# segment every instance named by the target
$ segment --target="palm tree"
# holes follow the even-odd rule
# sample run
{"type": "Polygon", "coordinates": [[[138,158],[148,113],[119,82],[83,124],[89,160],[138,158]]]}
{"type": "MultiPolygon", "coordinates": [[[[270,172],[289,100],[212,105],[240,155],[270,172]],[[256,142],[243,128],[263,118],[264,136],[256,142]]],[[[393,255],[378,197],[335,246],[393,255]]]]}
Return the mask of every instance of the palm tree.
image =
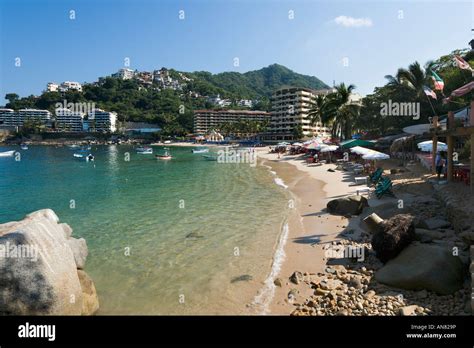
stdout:
{"type": "Polygon", "coordinates": [[[328,104],[326,108],[326,112],[322,119],[323,123],[332,123],[332,136],[335,137],[339,136],[350,137],[355,119],[358,116],[359,106],[350,103],[350,96],[352,92],[356,87],[352,84],[347,86],[343,83],[342,83],[335,87],[336,91],[328,96],[328,104]]]}
{"type": "Polygon", "coordinates": [[[328,101],[329,101],[327,97],[324,95],[317,95],[314,101],[313,105],[308,114],[308,116],[310,120],[310,125],[313,126],[317,123],[319,122],[323,123],[323,119],[325,119],[326,113],[327,115],[329,105],[328,101]]]}
{"type": "MultiPolygon", "coordinates": [[[[424,70],[416,60],[415,62],[409,65],[407,69],[402,68],[398,69],[396,76],[396,80],[401,84],[399,85],[406,88],[418,97],[422,96],[424,92],[422,87],[429,82],[430,78],[427,74],[425,68],[424,70]]],[[[431,62],[428,62],[427,67],[431,66],[431,62]]]]}

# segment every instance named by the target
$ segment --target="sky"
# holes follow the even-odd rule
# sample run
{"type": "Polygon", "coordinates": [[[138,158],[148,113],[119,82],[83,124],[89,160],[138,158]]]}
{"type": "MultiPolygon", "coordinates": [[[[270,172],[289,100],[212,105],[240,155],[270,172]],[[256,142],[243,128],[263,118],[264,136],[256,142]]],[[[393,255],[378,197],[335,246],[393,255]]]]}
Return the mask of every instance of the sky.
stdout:
{"type": "Polygon", "coordinates": [[[363,95],[371,93],[375,87],[385,85],[384,76],[415,61],[422,63],[461,48],[468,48],[467,44],[473,37],[474,7],[471,1],[432,1],[298,0],[99,0],[0,0],[0,105],[5,102],[5,93],[16,93],[23,96],[40,94],[48,82],[76,81],[81,82],[93,82],[122,68],[128,57],[130,68],[147,71],[164,67],[185,71],[209,71],[213,73],[228,71],[244,72],[259,69],[274,63],[281,64],[299,73],[315,76],[330,85],[342,82],[356,84],[356,91],[363,95]]]}

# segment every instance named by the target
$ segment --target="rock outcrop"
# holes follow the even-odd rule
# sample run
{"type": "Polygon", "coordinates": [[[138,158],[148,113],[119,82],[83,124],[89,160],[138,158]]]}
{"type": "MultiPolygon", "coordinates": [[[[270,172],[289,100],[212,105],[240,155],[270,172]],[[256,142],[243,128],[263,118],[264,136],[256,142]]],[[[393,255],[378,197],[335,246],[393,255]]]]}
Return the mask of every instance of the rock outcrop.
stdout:
{"type": "Polygon", "coordinates": [[[327,203],[327,211],[332,214],[345,216],[348,215],[357,215],[361,214],[364,208],[369,206],[366,198],[360,195],[355,195],[351,196],[345,197],[332,200],[327,203]]]}
{"type": "Polygon", "coordinates": [[[81,270],[78,276],[78,269],[83,269],[87,255],[87,246],[84,239],[71,238],[72,230],[67,224],[60,223],[56,214],[51,209],[43,209],[30,214],[20,221],[0,224],[0,315],[90,315],[95,313],[99,306],[96,291],[91,279],[81,270]]]}
{"type": "Polygon", "coordinates": [[[402,251],[397,257],[391,260],[383,267],[375,273],[375,279],[381,283],[398,288],[410,290],[430,290],[443,295],[451,294],[463,287],[465,268],[462,262],[458,256],[453,256],[452,252],[449,248],[425,244],[413,243],[402,251]]]}

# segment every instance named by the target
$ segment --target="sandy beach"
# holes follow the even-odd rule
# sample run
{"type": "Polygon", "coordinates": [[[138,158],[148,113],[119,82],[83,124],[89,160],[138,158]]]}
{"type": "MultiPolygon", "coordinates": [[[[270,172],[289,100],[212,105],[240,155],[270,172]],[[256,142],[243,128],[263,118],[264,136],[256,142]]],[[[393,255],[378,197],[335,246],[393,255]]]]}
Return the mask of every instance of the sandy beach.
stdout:
{"type": "MultiPolygon", "coordinates": [[[[271,167],[276,174],[288,187],[295,199],[295,211],[289,219],[289,231],[288,240],[284,249],[286,255],[279,275],[280,279],[288,279],[295,270],[300,270],[314,275],[323,271],[326,265],[325,255],[321,245],[337,240],[337,236],[348,225],[348,218],[331,215],[323,211],[329,199],[347,195],[356,191],[354,187],[349,186],[349,182],[345,180],[343,172],[328,172],[328,168],[336,168],[333,164],[318,166],[307,166],[295,156],[284,156],[280,159],[274,154],[268,153],[268,148],[258,149],[258,156],[263,160],[263,164],[271,167]]],[[[270,314],[289,314],[295,306],[287,300],[287,294],[297,286],[289,281],[283,281],[281,287],[276,287],[275,295],[270,308],[270,314]]],[[[295,299],[304,298],[310,295],[310,289],[301,287],[295,299]]]]}
{"type": "MultiPolygon", "coordinates": [[[[431,313],[445,315],[462,314],[469,310],[469,304],[464,305],[468,294],[467,288],[449,296],[441,296],[431,292],[421,291],[409,291],[392,288],[376,282],[371,276],[383,265],[372,255],[366,255],[366,261],[354,264],[349,262],[333,263],[334,259],[327,258],[326,250],[342,245],[354,245],[371,249],[370,236],[362,226],[360,217],[354,216],[349,219],[343,216],[332,215],[325,211],[326,205],[330,200],[356,194],[358,188],[366,185],[353,186],[354,174],[336,169],[336,164],[308,165],[297,156],[283,155],[279,159],[277,154],[269,153],[267,147],[256,151],[263,165],[270,166],[276,177],[281,179],[295,199],[294,212],[289,218],[289,233],[284,249],[285,257],[279,273],[275,278],[275,292],[267,314],[274,315],[323,315],[328,312],[316,310],[320,306],[338,307],[327,296],[313,296],[319,291],[328,293],[332,286],[317,288],[328,281],[336,284],[350,280],[348,288],[334,286],[344,304],[343,313],[353,313],[357,315],[395,315],[416,310],[418,315],[431,313]],[[354,297],[354,301],[362,300],[360,304],[346,298],[346,295],[358,290],[350,286],[356,277],[362,291],[371,297],[354,297]],[[296,282],[294,272],[301,272],[296,282]],[[317,307],[315,304],[315,298],[321,301],[317,307]]],[[[371,210],[375,210],[380,214],[392,215],[400,199],[414,208],[411,212],[424,219],[439,215],[444,209],[442,204],[434,203],[436,196],[431,183],[432,176],[418,164],[413,163],[408,170],[391,176],[396,186],[396,198],[387,196],[377,199],[371,195],[367,198],[371,210]]],[[[448,230],[442,241],[431,241],[449,245],[463,245],[455,233],[448,230]]],[[[385,170],[399,167],[395,160],[383,162],[385,170]]]]}

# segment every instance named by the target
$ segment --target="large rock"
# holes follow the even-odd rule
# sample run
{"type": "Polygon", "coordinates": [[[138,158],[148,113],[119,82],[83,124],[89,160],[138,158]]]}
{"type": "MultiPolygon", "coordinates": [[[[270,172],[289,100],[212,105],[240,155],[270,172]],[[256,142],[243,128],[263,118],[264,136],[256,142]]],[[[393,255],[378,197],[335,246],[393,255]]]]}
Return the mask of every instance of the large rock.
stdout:
{"type": "Polygon", "coordinates": [[[374,232],[372,239],[372,247],[375,252],[377,257],[384,263],[395,257],[406,247],[413,241],[416,239],[415,230],[413,219],[413,216],[405,214],[399,214],[387,220],[384,220],[374,232]]]}
{"type": "Polygon", "coordinates": [[[59,219],[51,209],[45,209],[30,214],[23,220],[0,225],[0,315],[82,315],[83,293],[77,271],[77,267],[73,252],[70,245],[75,243],[70,241],[70,228],[66,228],[66,224],[59,224],[59,219]],[[15,256],[14,251],[18,251],[15,256]]]}
{"type": "Polygon", "coordinates": [[[415,231],[417,237],[423,242],[430,242],[434,240],[438,240],[443,239],[445,235],[441,232],[436,230],[430,230],[418,228],[416,228],[415,231]]]}
{"type": "Polygon", "coordinates": [[[441,218],[435,217],[433,217],[423,221],[420,225],[421,226],[423,226],[423,223],[426,227],[426,229],[433,230],[450,226],[450,223],[446,220],[441,218]]]}
{"type": "Polygon", "coordinates": [[[459,257],[452,255],[451,249],[439,246],[417,243],[413,243],[405,249],[395,258],[391,260],[384,266],[375,273],[375,279],[381,283],[398,288],[410,290],[430,290],[443,295],[450,294],[462,288],[464,278],[465,268],[459,257]]]}
{"type": "Polygon", "coordinates": [[[85,264],[88,254],[88,250],[87,245],[85,239],[82,238],[78,239],[73,238],[69,238],[66,242],[71,249],[73,253],[75,262],[78,269],[84,269],[85,264]]]}
{"type": "Polygon", "coordinates": [[[327,203],[327,209],[329,213],[337,215],[358,215],[362,212],[364,208],[369,206],[366,198],[360,195],[355,195],[332,200],[327,203]]]}
{"type": "Polygon", "coordinates": [[[99,309],[99,304],[98,297],[95,286],[91,278],[82,270],[77,271],[82,290],[83,299],[82,304],[82,315],[92,315],[96,313],[99,309]]]}

